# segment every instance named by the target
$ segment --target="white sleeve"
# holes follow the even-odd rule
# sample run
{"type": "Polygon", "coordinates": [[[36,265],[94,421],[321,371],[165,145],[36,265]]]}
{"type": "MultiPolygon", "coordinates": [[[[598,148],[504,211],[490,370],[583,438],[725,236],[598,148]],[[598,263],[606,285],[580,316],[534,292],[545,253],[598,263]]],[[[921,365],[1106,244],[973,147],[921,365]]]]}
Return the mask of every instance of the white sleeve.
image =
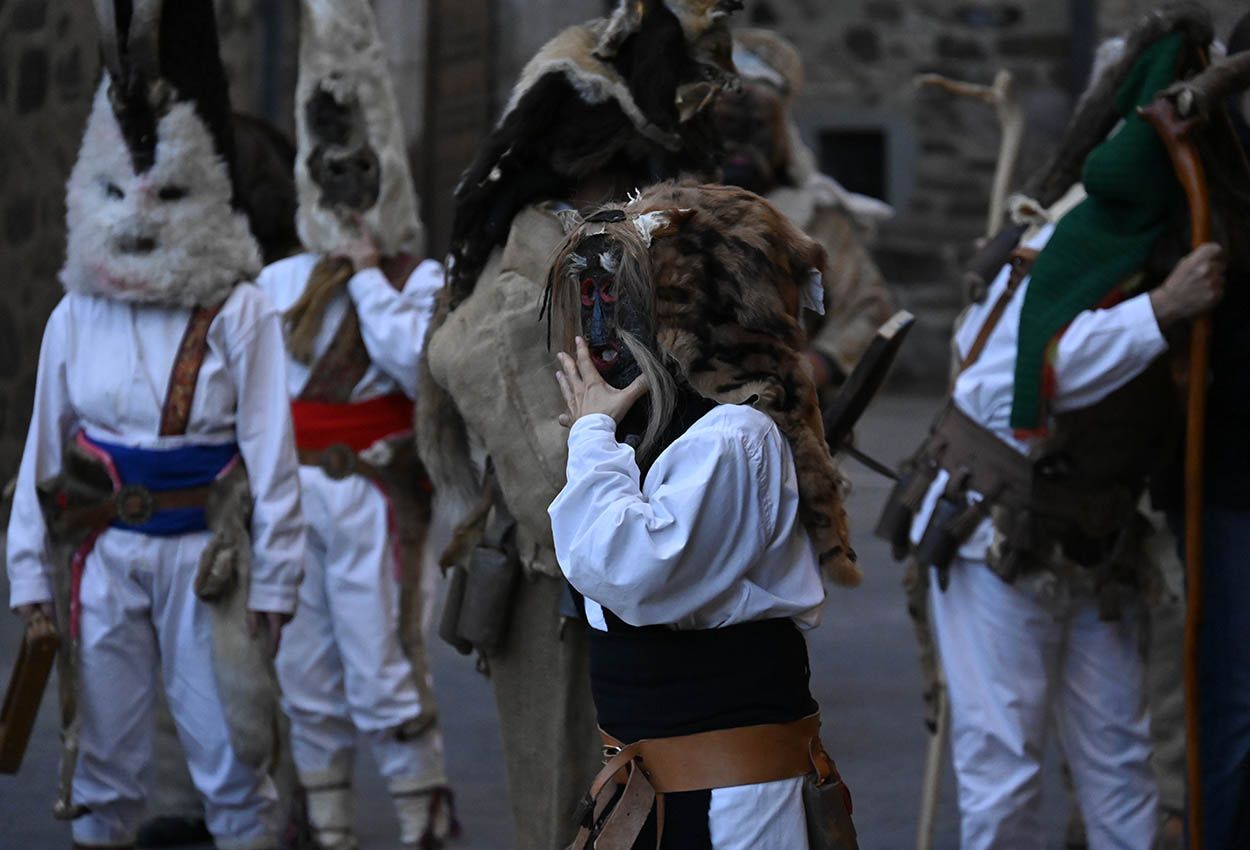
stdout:
{"type": "Polygon", "coordinates": [[[7,568],[10,584],[10,605],[15,608],[21,605],[46,602],[53,600],[47,532],[35,485],[57,475],[61,470],[64,447],[72,435],[76,420],[70,405],[65,368],[66,302],[62,303],[52,314],[45,329],[38,365],[33,410],[14,494],[7,536],[7,568]]]}
{"type": "Polygon", "coordinates": [[[408,396],[415,399],[420,357],[438,293],[443,284],[444,274],[441,264],[433,260],[424,260],[410,275],[402,291],[396,291],[378,268],[365,269],[353,275],[347,286],[360,321],[361,333],[372,362],[399,384],[408,396]]]}
{"type": "Polygon", "coordinates": [[[279,317],[271,310],[266,309],[232,354],[229,366],[238,396],[236,434],[241,455],[246,465],[254,502],[252,521],[253,566],[248,606],[251,610],[289,613],[295,610],[298,585],[302,577],[305,531],[301,513],[298,466],[285,382],[285,352],[279,317]]]}
{"type": "Polygon", "coordinates": [[[769,471],[764,449],[742,434],[711,429],[689,434],[672,444],[649,472],[645,494],[639,489],[640,474],[631,448],[617,442],[612,418],[596,414],[579,419],[570,431],[566,486],[549,508],[558,562],[571,584],[581,593],[634,626],[676,623],[724,596],[758,562],[777,524],[765,485],[769,471]]]}
{"type": "Polygon", "coordinates": [[[1122,387],[1143,372],[1168,346],[1158,325],[1148,293],[1142,293],[1111,308],[1085,311],[1077,316],[1060,337],[1054,364],[1055,390],[1053,405],[1057,412],[1091,406],[1122,387]]]}

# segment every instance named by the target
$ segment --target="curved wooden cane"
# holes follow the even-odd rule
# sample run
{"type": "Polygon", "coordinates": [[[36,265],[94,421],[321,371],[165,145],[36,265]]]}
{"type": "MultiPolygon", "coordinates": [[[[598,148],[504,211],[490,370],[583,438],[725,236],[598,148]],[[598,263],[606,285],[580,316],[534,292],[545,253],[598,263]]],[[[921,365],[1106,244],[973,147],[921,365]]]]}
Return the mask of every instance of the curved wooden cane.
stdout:
{"type": "MultiPolygon", "coordinates": [[[[1198,632],[1202,616],[1204,455],[1207,392],[1212,321],[1210,314],[1194,319],[1190,346],[1184,486],[1185,512],[1186,612],[1184,643],[1184,676],[1189,850],[1203,850],[1201,775],[1198,714],[1199,690],[1197,670],[1198,632]]],[[[1140,111],[1158,133],[1167,149],[1188,201],[1191,218],[1191,242],[1195,248],[1210,241],[1212,232],[1209,189],[1204,167],[1191,134],[1199,121],[1196,117],[1181,119],[1172,100],[1162,97],[1140,111]]]]}

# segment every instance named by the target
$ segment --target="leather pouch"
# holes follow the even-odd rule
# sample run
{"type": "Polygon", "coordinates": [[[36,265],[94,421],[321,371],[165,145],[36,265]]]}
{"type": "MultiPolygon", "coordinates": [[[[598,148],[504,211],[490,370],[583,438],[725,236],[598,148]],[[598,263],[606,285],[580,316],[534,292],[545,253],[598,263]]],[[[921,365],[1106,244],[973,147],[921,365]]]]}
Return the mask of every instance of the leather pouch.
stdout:
{"type": "Polygon", "coordinates": [[[500,646],[506,633],[513,599],[520,570],[516,559],[507,551],[480,544],[474,549],[467,567],[462,601],[457,624],[457,634],[484,654],[488,654],[500,646]]]}
{"type": "Polygon", "coordinates": [[[818,785],[816,775],[809,776],[804,780],[803,791],[804,804],[807,821],[808,843],[811,850],[859,850],[857,835],[852,818],[852,804],[849,789],[836,773],[822,785],[818,785]]]}

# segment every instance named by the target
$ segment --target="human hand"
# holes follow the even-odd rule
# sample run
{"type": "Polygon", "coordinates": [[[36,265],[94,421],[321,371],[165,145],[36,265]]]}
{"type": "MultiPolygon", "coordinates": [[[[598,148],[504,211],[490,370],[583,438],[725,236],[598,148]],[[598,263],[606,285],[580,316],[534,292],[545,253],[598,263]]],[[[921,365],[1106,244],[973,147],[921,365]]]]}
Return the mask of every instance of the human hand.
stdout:
{"type": "Polygon", "coordinates": [[[249,610],[247,614],[247,623],[249,634],[253,639],[259,635],[263,623],[271,641],[272,655],[276,656],[280,643],[282,629],[292,618],[291,614],[282,612],[260,611],[249,610]]]}
{"type": "Polygon", "coordinates": [[[377,241],[366,225],[362,217],[357,215],[354,220],[357,235],[343,246],[336,256],[342,256],[351,262],[355,271],[378,267],[380,259],[377,241]]]}
{"type": "Polygon", "coordinates": [[[53,611],[51,603],[46,602],[42,603],[34,603],[17,606],[14,610],[15,614],[22,620],[24,624],[28,625],[33,617],[38,613],[51,620],[53,619],[53,611]]]}
{"type": "Polygon", "coordinates": [[[568,427],[584,416],[594,414],[606,414],[619,424],[635,403],[650,390],[644,375],[640,375],[624,389],[618,389],[608,384],[594,367],[586,341],[580,336],[575,339],[576,359],[563,352],[557,355],[562,370],[555,374],[569,411],[559,416],[560,425],[568,427]]]}
{"type": "Polygon", "coordinates": [[[1206,243],[1193,250],[1179,262],[1165,281],[1150,293],[1151,304],[1160,328],[1164,329],[1177,322],[1193,318],[1209,311],[1221,301],[1224,294],[1226,261],[1222,247],[1215,243],[1206,243]]]}

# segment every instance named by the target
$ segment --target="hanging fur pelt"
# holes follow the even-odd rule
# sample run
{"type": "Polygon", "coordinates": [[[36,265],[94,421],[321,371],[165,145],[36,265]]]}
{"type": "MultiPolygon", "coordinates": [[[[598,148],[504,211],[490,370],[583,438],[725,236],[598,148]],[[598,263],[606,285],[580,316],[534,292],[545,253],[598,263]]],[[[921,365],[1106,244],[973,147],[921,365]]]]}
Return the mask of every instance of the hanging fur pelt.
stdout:
{"type": "Polygon", "coordinates": [[[755,194],[735,187],[664,184],[645,190],[629,203],[605,208],[620,211],[619,221],[601,213],[575,227],[561,246],[549,275],[548,295],[555,339],[569,351],[573,334],[580,331],[579,271],[585,267],[584,245],[591,237],[604,237],[613,248],[618,303],[629,302],[643,315],[649,340],[625,340],[642,364],[652,349],[659,354],[661,374],[648,370],[654,396],[671,394],[664,381],[684,382],[701,396],[721,404],[751,404],[774,420],[793,450],[800,498],[800,513],[825,573],[837,584],[856,585],[862,579],[851,544],[843,499],[844,483],[826,443],[816,391],[805,356],[806,342],[799,311],[812,300],[809,290],[826,264],[824,248],[792,225],[776,208],[755,194]]]}
{"type": "Polygon", "coordinates": [[[497,126],[463,176],[456,191],[449,274],[452,308],[470,293],[490,253],[506,239],[513,218],[523,207],[541,200],[567,199],[581,179],[609,174],[628,181],[628,186],[644,186],[664,178],[690,174],[712,180],[719,162],[720,144],[707,107],[721,86],[734,81],[731,40],[724,18],[742,4],[736,0],[625,0],[613,16],[568,28],[546,44],[524,69],[497,126]]]}

